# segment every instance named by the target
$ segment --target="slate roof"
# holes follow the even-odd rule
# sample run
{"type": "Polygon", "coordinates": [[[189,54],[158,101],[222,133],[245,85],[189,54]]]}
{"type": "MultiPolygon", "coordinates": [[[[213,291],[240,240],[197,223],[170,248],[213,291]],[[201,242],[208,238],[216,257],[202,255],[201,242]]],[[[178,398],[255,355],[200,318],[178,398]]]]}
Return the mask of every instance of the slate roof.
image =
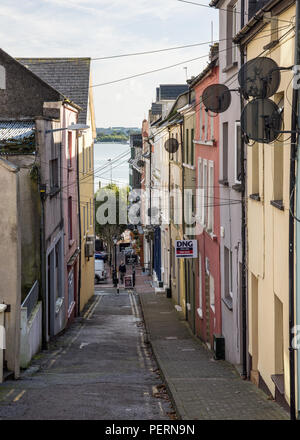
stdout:
{"type": "Polygon", "coordinates": [[[35,134],[35,121],[0,121],[0,144],[4,143],[8,145],[11,144],[21,143],[25,142],[34,138],[35,134]]]}
{"type": "Polygon", "coordinates": [[[189,89],[187,84],[164,84],[159,86],[159,100],[175,100],[177,97],[189,89]]]}
{"type": "Polygon", "coordinates": [[[69,99],[82,108],[79,114],[78,122],[86,124],[87,122],[88,99],[89,95],[90,77],[90,72],[91,58],[17,58],[18,61],[27,67],[35,74],[51,86],[57,90],[69,99]]]}

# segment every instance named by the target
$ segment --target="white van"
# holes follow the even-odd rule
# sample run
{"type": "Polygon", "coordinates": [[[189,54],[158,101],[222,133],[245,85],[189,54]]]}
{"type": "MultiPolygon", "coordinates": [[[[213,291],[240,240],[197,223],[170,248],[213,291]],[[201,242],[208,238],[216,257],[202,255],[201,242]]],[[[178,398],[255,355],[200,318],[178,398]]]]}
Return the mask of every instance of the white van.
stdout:
{"type": "Polygon", "coordinates": [[[95,283],[97,283],[101,281],[104,281],[107,277],[107,273],[105,269],[104,262],[103,260],[95,260],[95,283]]]}

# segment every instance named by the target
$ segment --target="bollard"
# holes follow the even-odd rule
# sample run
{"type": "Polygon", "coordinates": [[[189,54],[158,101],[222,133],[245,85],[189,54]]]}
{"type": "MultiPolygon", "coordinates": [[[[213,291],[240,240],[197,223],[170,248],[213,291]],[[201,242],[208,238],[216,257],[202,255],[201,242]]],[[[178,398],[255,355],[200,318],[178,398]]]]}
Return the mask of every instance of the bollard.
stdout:
{"type": "Polygon", "coordinates": [[[4,351],[6,347],[5,329],[4,324],[4,313],[7,307],[5,304],[0,304],[0,383],[4,382],[3,381],[3,359],[4,351]]]}

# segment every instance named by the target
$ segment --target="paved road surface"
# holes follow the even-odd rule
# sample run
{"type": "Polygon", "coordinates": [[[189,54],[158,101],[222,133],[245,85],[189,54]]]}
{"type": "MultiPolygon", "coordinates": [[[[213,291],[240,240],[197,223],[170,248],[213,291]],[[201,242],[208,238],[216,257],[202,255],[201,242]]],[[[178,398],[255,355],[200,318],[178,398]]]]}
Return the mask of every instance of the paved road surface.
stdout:
{"type": "Polygon", "coordinates": [[[167,399],[154,397],[154,386],[161,385],[161,380],[158,374],[156,365],[149,350],[143,341],[144,328],[140,318],[140,313],[137,298],[134,293],[121,292],[117,296],[114,289],[99,285],[96,289],[96,295],[90,303],[84,318],[78,318],[70,328],[51,345],[51,349],[43,353],[34,361],[33,365],[19,381],[7,381],[0,388],[0,420],[11,419],[90,419],[107,420],[170,419],[167,413],[173,411],[167,399]]]}

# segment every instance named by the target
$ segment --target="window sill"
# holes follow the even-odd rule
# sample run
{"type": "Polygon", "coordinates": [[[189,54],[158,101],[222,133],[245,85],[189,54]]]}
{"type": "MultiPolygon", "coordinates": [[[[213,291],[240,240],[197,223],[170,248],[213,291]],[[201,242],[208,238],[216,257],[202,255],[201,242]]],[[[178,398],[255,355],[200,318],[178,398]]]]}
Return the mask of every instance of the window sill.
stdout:
{"type": "Polygon", "coordinates": [[[194,165],[183,163],[183,167],[193,170],[195,170],[196,169],[194,165]]]}
{"type": "Polygon", "coordinates": [[[229,184],[228,180],[224,179],[220,179],[222,180],[219,180],[219,184],[220,184],[227,187],[229,186],[229,184]]]}
{"type": "Polygon", "coordinates": [[[278,209],[282,211],[284,211],[284,207],[283,202],[282,200],[272,200],[271,199],[270,204],[273,206],[278,209]]]}
{"type": "Polygon", "coordinates": [[[203,320],[203,312],[201,308],[198,308],[197,311],[197,313],[201,320],[202,318],[203,320]]]}
{"type": "Polygon", "coordinates": [[[238,62],[233,62],[232,64],[228,65],[223,69],[222,70],[223,73],[225,73],[233,69],[234,67],[235,69],[238,65],[238,62]]]}
{"type": "Polygon", "coordinates": [[[242,185],[241,183],[237,183],[237,184],[232,185],[232,189],[238,192],[242,192],[242,185]]]}
{"type": "Polygon", "coordinates": [[[269,50],[273,48],[278,45],[279,41],[279,39],[275,39],[277,40],[272,41],[266,45],[264,46],[263,47],[264,50],[269,50]]]}
{"type": "Polygon", "coordinates": [[[215,146],[215,140],[194,140],[193,143],[207,146],[215,146]]]}
{"type": "Polygon", "coordinates": [[[213,241],[217,241],[217,237],[211,230],[207,230],[207,232],[210,237],[213,241]]]}
{"type": "Polygon", "coordinates": [[[260,202],[261,200],[261,199],[258,193],[257,194],[253,194],[249,195],[249,198],[256,201],[260,202]]]}
{"type": "Polygon", "coordinates": [[[232,298],[224,297],[226,298],[222,298],[222,301],[229,310],[232,311],[233,309],[233,305],[232,298]]]}

